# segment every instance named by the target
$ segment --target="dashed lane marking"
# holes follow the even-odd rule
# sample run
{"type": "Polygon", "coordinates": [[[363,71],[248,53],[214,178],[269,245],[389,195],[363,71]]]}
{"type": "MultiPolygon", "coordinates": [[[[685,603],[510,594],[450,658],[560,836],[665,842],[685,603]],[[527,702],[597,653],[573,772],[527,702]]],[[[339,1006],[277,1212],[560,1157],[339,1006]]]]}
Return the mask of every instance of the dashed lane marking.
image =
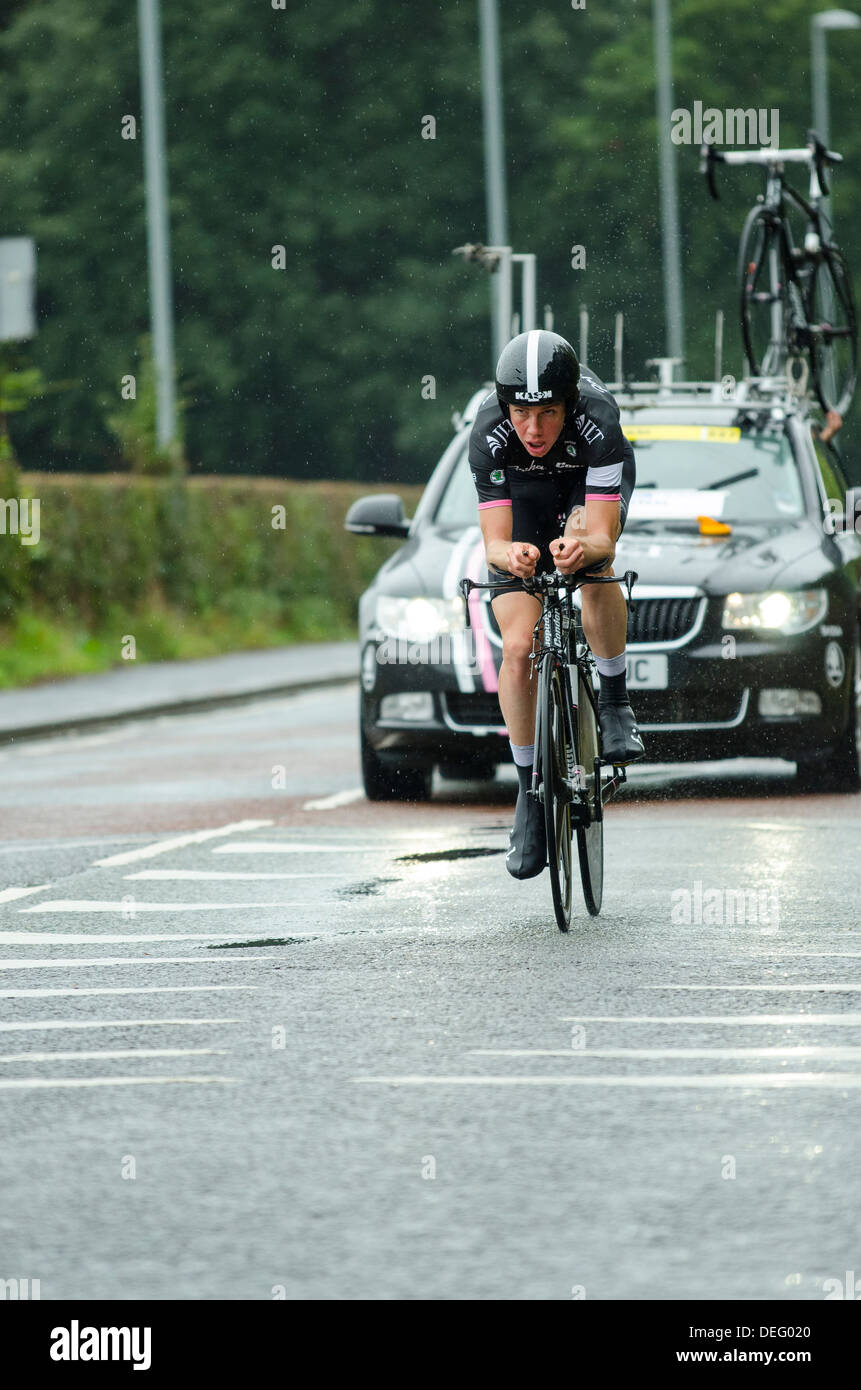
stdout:
{"type": "MultiPolygon", "coordinates": [[[[324,905],[321,900],[297,901],[215,903],[161,902],[106,900],[52,900],[27,908],[19,909],[19,913],[90,913],[105,912],[122,914],[127,918],[143,913],[231,911],[284,911],[298,908],[319,907],[324,905]]],[[[339,902],[339,910],[347,905],[339,902]]],[[[350,903],[351,908],[358,903],[350,903]]]]}
{"type": "Polygon", "coordinates": [[[861,1073],[803,1073],[733,1073],[709,1075],[545,1075],[499,1076],[484,1075],[440,1076],[405,1075],[401,1076],[360,1076],[351,1078],[356,1084],[376,1084],[396,1086],[519,1086],[571,1086],[694,1089],[742,1088],[747,1089],[784,1089],[795,1088],[851,1089],[861,1087],[861,1073]]]}
{"type": "Polygon", "coordinates": [[[25,1062],[52,1062],[62,1060],[75,1060],[170,1057],[189,1056],[227,1055],[230,1049],[192,1048],[77,1050],[52,1052],[29,1052],[0,1054],[0,1064],[6,1063],[11,1064],[25,1062]]]}
{"type": "Polygon", "coordinates": [[[324,810],[335,809],[344,805],[352,803],[365,797],[365,793],[363,787],[359,787],[339,792],[325,798],[309,801],[303,805],[302,810],[324,810]]]}
{"type": "Polygon", "coordinates": [[[46,890],[53,885],[45,885],[26,887],[10,887],[0,891],[0,902],[12,901],[46,890]]]}
{"type": "Polygon", "coordinates": [[[215,1075],[187,1075],[182,1076],[132,1077],[74,1078],[25,1078],[0,1080],[0,1089],[61,1088],[78,1088],[104,1086],[195,1084],[205,1085],[216,1084],[241,1084],[241,1078],[215,1075]]]}
{"type": "Polygon", "coordinates": [[[144,994],[241,991],[257,991],[258,986],[248,985],[228,985],[220,984],[203,986],[169,986],[120,987],[56,988],[10,989],[0,991],[0,998],[73,997],[94,996],[99,995],[112,996],[144,994]]]}
{"type": "Polygon", "coordinates": [[[94,861],[95,866],[107,867],[125,864],[153,857],[177,849],[227,835],[267,827],[273,824],[273,820],[245,820],[226,825],[222,827],[196,832],[159,841],[133,850],[127,851],[94,861]]]}

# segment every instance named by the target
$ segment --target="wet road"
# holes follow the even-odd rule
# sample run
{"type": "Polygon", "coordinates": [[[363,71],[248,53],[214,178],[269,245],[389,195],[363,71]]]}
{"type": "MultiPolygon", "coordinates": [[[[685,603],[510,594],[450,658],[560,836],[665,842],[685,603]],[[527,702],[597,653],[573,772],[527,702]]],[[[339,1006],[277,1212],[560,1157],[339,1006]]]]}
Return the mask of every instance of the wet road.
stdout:
{"type": "Polygon", "coordinates": [[[514,795],[513,770],[484,786],[439,782],[429,805],[371,805],[358,795],[357,690],[342,688],[0,749],[0,1117],[4,1126],[1,1278],[40,1279],[42,1298],[684,1298],[821,1299],[861,1263],[858,1228],[861,949],[858,945],[861,797],[796,796],[788,764],[638,770],[607,818],[605,910],[564,938],[554,926],[546,876],[518,885],[505,874],[503,858],[514,795]]]}

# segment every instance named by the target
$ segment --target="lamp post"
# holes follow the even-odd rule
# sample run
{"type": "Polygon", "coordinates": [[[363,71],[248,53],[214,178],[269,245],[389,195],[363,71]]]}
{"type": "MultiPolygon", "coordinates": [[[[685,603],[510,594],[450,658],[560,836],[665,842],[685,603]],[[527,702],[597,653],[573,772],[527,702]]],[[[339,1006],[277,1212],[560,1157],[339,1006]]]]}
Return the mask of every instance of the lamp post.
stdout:
{"type": "Polygon", "coordinates": [[[172,291],[170,271],[170,244],[167,199],[167,175],[165,147],[160,32],[159,0],[138,0],[141,82],[146,190],[150,306],[156,386],[156,429],[158,449],[169,450],[176,438],[176,408],[174,374],[172,291]]]}
{"type": "Polygon", "coordinates": [[[842,9],[831,9],[814,14],[811,19],[811,68],[813,127],[826,146],[830,137],[830,121],[828,87],[826,36],[827,30],[854,29],[861,28],[861,17],[856,13],[842,9]]]}
{"type": "Polygon", "coordinates": [[[653,0],[653,23],[657,100],[659,163],[666,347],[669,358],[684,359],[683,303],[675,146],[671,142],[671,113],[673,109],[670,14],[670,0],[653,0]]]}
{"type": "MultiPolygon", "coordinates": [[[[483,118],[484,156],[487,212],[488,244],[494,247],[509,246],[504,149],[504,131],[502,111],[502,83],[499,44],[499,26],[497,0],[479,0],[479,17],[483,118]]],[[[504,321],[504,287],[498,275],[490,282],[493,358],[494,369],[500,348],[510,338],[510,278],[509,283],[509,322],[504,321]]]]}

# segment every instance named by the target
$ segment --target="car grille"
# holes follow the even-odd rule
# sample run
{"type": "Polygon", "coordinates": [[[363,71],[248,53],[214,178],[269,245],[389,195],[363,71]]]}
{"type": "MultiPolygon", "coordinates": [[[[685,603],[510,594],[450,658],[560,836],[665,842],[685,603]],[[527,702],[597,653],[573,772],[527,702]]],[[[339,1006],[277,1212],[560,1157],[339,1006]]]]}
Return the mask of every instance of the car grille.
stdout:
{"type": "Polygon", "coordinates": [[[730,723],[738,716],[740,709],[740,696],[738,691],[708,690],[704,691],[658,690],[634,690],[628,692],[639,725],[646,729],[653,724],[693,724],[730,723]]]}
{"type": "MultiPolygon", "coordinates": [[[[627,643],[657,644],[680,640],[686,636],[695,625],[702,599],[698,597],[670,597],[655,599],[634,599],[633,613],[628,616],[627,643]]],[[[499,637],[499,628],[492,606],[488,604],[486,608],[490,628],[499,637]]]]}
{"type": "Polygon", "coordinates": [[[447,693],[443,698],[447,706],[449,716],[454,723],[465,726],[487,726],[502,729],[504,724],[497,695],[493,692],[480,692],[470,693],[458,691],[447,693]]]}
{"type": "Polygon", "coordinates": [[[698,597],[685,598],[670,597],[651,599],[634,599],[633,612],[628,615],[627,643],[664,643],[681,639],[689,633],[695,624],[701,601],[698,597]]]}

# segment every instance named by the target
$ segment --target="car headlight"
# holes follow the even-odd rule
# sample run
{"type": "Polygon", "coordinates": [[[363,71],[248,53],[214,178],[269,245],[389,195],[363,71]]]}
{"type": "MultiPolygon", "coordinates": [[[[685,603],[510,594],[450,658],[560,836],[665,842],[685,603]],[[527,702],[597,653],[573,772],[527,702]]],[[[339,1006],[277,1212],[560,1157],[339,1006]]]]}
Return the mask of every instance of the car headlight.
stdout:
{"type": "Polygon", "coordinates": [[[464,631],[464,608],[461,598],[397,597],[382,595],[377,598],[376,613],[376,624],[388,635],[412,642],[428,642],[439,636],[464,631]]]}
{"type": "Polygon", "coordinates": [[[786,591],[778,590],[752,594],[732,593],[725,597],[721,623],[724,629],[775,631],[788,635],[800,633],[816,625],[827,614],[827,592],[821,588],[799,591],[786,591]]]}

